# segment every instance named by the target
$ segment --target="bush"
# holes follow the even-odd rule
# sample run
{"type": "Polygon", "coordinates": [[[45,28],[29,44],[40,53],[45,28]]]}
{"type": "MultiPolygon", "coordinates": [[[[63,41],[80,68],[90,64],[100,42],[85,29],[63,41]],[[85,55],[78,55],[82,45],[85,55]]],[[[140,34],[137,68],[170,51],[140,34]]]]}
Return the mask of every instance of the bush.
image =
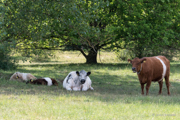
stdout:
{"type": "Polygon", "coordinates": [[[135,57],[135,55],[132,51],[125,49],[121,49],[117,51],[116,54],[118,59],[122,61],[127,61],[127,59],[131,59],[135,57]]]}
{"type": "Polygon", "coordinates": [[[6,70],[15,69],[16,68],[15,61],[14,59],[13,61],[13,59],[10,55],[11,50],[8,48],[8,45],[0,44],[0,69],[6,70]]]}
{"type": "Polygon", "coordinates": [[[119,49],[116,53],[118,59],[122,61],[127,61],[127,59],[133,59],[137,57],[140,58],[145,57],[149,57],[161,55],[165,56],[165,57],[171,61],[179,61],[180,59],[180,53],[179,51],[174,49],[172,50],[165,48],[163,49],[157,50],[151,49],[143,51],[142,56],[143,57],[138,57],[137,53],[139,51],[135,50],[133,51],[137,51],[136,52],[130,51],[132,50],[123,49],[119,49]]]}
{"type": "Polygon", "coordinates": [[[44,50],[38,50],[34,51],[30,54],[32,54],[31,59],[30,61],[35,62],[47,62],[51,61],[51,59],[53,56],[53,52],[52,51],[44,50]]]}

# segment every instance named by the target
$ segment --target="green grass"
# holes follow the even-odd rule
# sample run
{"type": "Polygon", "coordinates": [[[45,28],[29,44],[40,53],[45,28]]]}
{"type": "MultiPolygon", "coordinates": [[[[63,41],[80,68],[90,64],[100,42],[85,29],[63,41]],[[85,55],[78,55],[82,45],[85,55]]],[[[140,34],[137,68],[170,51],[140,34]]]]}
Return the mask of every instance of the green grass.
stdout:
{"type": "Polygon", "coordinates": [[[132,73],[130,64],[116,61],[114,55],[110,53],[103,53],[105,62],[95,65],[90,65],[84,64],[81,58],[79,62],[77,57],[74,65],[73,63],[76,59],[71,59],[80,54],[76,53],[70,53],[66,52],[61,56],[69,56],[69,58],[62,57],[61,61],[57,59],[52,59],[52,61],[44,63],[21,63],[17,70],[9,71],[4,71],[0,70],[0,120],[12,120],[10,119],[19,120],[67,120],[127,120],[158,119],[162,120],[180,119],[180,106],[179,108],[180,100],[180,62],[175,62],[171,63],[171,74],[170,78],[171,88],[170,86],[171,96],[168,96],[166,86],[164,81],[162,95],[158,95],[159,86],[157,82],[151,84],[150,90],[148,96],[142,96],[139,82],[136,74],[132,73]],[[62,87],[62,81],[70,71],[78,70],[82,70],[82,69],[93,72],[90,76],[94,90],[94,91],[79,92],[67,91],[62,87]],[[50,77],[55,78],[59,81],[59,86],[43,86],[27,84],[21,82],[8,80],[13,72],[17,71],[31,73],[38,77],[50,77]],[[111,63],[106,62],[110,59],[111,63]],[[114,59],[115,64],[111,59],[114,59]]]}

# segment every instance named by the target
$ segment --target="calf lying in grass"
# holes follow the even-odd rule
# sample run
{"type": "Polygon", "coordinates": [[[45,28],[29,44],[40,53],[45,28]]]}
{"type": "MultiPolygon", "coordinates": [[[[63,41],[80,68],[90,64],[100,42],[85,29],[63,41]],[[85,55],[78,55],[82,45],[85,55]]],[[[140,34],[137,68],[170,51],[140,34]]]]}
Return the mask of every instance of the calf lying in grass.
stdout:
{"type": "Polygon", "coordinates": [[[49,86],[53,85],[58,86],[58,84],[56,80],[52,78],[44,77],[46,78],[42,78],[34,80],[30,80],[26,82],[26,84],[31,83],[32,84],[45,85],[49,86]]]}
{"type": "Polygon", "coordinates": [[[10,78],[10,80],[14,80],[23,81],[27,81],[31,79],[38,79],[36,77],[29,73],[25,73],[15,72],[10,78]]]}

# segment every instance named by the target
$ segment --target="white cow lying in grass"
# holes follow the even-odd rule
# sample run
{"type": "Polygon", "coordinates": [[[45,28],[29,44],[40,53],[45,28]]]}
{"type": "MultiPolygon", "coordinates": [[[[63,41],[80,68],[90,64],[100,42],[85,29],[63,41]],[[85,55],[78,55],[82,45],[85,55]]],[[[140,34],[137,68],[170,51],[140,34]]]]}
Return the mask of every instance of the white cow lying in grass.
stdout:
{"type": "Polygon", "coordinates": [[[29,73],[25,73],[15,72],[10,78],[10,80],[16,80],[23,81],[27,81],[31,79],[38,79],[36,77],[29,73]]]}
{"type": "Polygon", "coordinates": [[[68,90],[73,91],[71,90],[78,91],[82,91],[80,90],[84,91],[87,91],[89,89],[94,90],[91,86],[92,83],[90,77],[89,79],[89,74],[90,76],[91,72],[87,72],[83,70],[82,71],[78,72],[80,71],[74,71],[70,72],[64,80],[63,83],[63,87],[67,89],[68,90]]]}

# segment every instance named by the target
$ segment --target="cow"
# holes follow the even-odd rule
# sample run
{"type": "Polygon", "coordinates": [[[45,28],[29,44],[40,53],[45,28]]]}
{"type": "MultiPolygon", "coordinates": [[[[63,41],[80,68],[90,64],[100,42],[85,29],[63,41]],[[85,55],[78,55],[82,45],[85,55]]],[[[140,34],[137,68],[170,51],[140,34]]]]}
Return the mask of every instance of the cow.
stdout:
{"type": "Polygon", "coordinates": [[[30,80],[26,82],[26,84],[31,83],[31,84],[44,85],[50,86],[53,85],[58,86],[58,84],[56,80],[52,78],[46,77],[45,78],[41,78],[34,80],[30,80]]]}
{"type": "Polygon", "coordinates": [[[138,58],[134,58],[133,60],[129,59],[128,60],[132,65],[132,71],[138,75],[139,81],[141,85],[142,95],[144,95],[144,84],[146,84],[146,95],[148,95],[148,92],[152,81],[155,82],[157,81],[159,84],[159,94],[163,93],[162,92],[163,78],[165,78],[165,79],[167,90],[168,95],[170,95],[169,87],[170,85],[169,81],[170,71],[170,63],[168,59],[164,56],[156,56],[152,57],[144,57],[140,59],[138,58]]]}
{"type": "Polygon", "coordinates": [[[31,79],[38,79],[36,77],[29,73],[25,73],[15,72],[10,78],[10,80],[13,80],[24,81],[22,82],[27,81],[31,79]]]}
{"type": "Polygon", "coordinates": [[[76,91],[82,91],[80,90],[84,91],[87,91],[89,89],[94,90],[92,86],[91,88],[91,84],[92,84],[90,77],[89,79],[89,74],[90,76],[91,72],[87,72],[84,70],[79,71],[81,72],[77,71],[73,71],[69,73],[66,77],[63,82],[63,88],[66,88],[66,90],[73,91],[71,90],[76,91]]]}

